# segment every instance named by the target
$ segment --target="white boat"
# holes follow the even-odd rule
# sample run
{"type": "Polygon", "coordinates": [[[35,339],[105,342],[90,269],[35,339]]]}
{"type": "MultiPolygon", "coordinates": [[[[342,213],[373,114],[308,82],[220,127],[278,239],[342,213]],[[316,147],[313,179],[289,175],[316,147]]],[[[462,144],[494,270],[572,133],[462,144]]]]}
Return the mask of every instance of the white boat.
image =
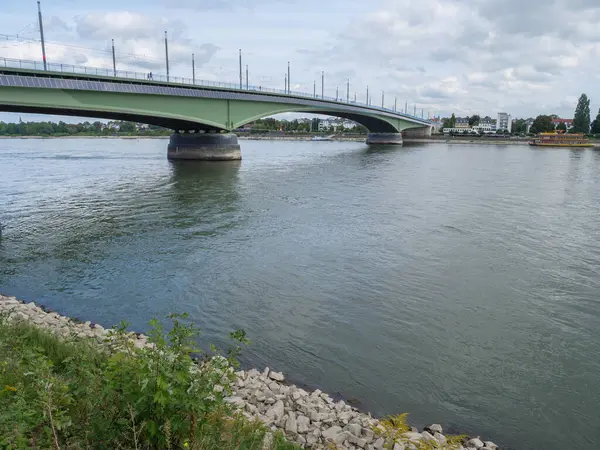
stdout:
{"type": "Polygon", "coordinates": [[[311,140],[314,141],[331,141],[334,135],[329,135],[331,136],[313,136],[311,140]]]}

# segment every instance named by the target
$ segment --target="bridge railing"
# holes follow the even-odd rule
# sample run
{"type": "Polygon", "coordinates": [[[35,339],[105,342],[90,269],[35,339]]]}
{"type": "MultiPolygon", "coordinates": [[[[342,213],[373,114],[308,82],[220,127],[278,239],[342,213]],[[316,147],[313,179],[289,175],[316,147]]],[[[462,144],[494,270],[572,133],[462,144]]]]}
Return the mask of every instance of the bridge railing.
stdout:
{"type": "MultiPolygon", "coordinates": [[[[409,118],[427,122],[428,120],[421,117],[393,109],[352,101],[346,101],[345,99],[318,95],[295,91],[287,92],[283,90],[261,86],[240,84],[217,81],[194,79],[190,78],[157,74],[150,72],[145,73],[133,71],[108,69],[57,63],[47,63],[46,71],[62,73],[103,76],[131,80],[139,80],[170,83],[178,85],[191,85],[201,87],[215,87],[231,89],[239,91],[250,91],[256,93],[265,92],[288,96],[330,101],[342,104],[365,107],[372,109],[386,112],[409,118]]],[[[0,67],[34,70],[39,71],[44,71],[44,62],[0,57],[0,67]]]]}

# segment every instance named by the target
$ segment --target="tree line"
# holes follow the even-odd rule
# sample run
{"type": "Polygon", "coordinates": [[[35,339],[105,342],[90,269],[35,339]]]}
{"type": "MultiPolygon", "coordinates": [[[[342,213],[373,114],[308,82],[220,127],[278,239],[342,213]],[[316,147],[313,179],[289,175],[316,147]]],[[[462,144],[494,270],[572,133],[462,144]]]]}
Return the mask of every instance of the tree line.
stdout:
{"type": "Polygon", "coordinates": [[[21,122],[16,123],[0,121],[0,136],[98,136],[121,135],[168,135],[173,132],[165,128],[149,125],[143,127],[133,122],[121,121],[112,121],[105,123],[99,121],[93,122],[73,123],[43,121],[41,122],[21,122]]]}
{"type": "MultiPolygon", "coordinates": [[[[68,136],[86,136],[137,135],[170,135],[173,130],[151,125],[144,125],[126,121],[92,122],[72,123],[43,121],[39,122],[0,122],[0,136],[51,136],[55,137],[68,136]]],[[[318,132],[320,119],[315,118],[310,121],[289,120],[278,120],[273,118],[257,119],[251,126],[251,132],[256,133],[280,131],[284,132],[299,133],[318,132]]],[[[341,125],[328,127],[324,132],[368,133],[364,126],[358,125],[346,130],[341,125]]]]}

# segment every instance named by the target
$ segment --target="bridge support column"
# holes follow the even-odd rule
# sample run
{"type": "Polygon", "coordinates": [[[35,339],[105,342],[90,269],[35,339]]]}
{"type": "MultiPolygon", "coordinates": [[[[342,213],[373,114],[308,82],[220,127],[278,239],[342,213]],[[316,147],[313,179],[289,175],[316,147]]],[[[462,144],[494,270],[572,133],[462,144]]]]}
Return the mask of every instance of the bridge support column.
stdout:
{"type": "Polygon", "coordinates": [[[366,142],[369,145],[378,145],[382,144],[391,145],[402,145],[403,142],[401,133],[369,133],[366,142]]]}
{"type": "Polygon", "coordinates": [[[231,133],[224,134],[218,133],[175,133],[170,136],[167,157],[171,160],[195,160],[218,161],[241,160],[241,149],[236,135],[231,133]]]}

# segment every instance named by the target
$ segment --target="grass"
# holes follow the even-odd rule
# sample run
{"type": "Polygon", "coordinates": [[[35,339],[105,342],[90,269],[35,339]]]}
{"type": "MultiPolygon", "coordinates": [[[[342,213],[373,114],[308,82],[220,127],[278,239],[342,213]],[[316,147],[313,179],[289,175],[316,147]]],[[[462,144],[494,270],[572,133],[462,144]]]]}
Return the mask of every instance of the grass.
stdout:
{"type": "MultiPolygon", "coordinates": [[[[136,349],[126,337],[126,324],[121,324],[113,334],[119,350],[110,352],[88,340],[64,341],[37,327],[22,323],[9,323],[0,316],[0,448],[19,449],[220,449],[262,449],[267,430],[261,423],[250,421],[227,404],[223,399],[231,390],[237,355],[246,336],[241,331],[233,334],[236,344],[223,353],[214,350],[203,354],[203,364],[196,365],[189,356],[200,351],[195,345],[196,328],[181,323],[181,316],[172,316],[172,328],[167,333],[159,321],[151,321],[150,341],[155,344],[153,348],[136,349]]],[[[274,434],[269,449],[299,449],[285,440],[281,434],[274,434]]]]}

